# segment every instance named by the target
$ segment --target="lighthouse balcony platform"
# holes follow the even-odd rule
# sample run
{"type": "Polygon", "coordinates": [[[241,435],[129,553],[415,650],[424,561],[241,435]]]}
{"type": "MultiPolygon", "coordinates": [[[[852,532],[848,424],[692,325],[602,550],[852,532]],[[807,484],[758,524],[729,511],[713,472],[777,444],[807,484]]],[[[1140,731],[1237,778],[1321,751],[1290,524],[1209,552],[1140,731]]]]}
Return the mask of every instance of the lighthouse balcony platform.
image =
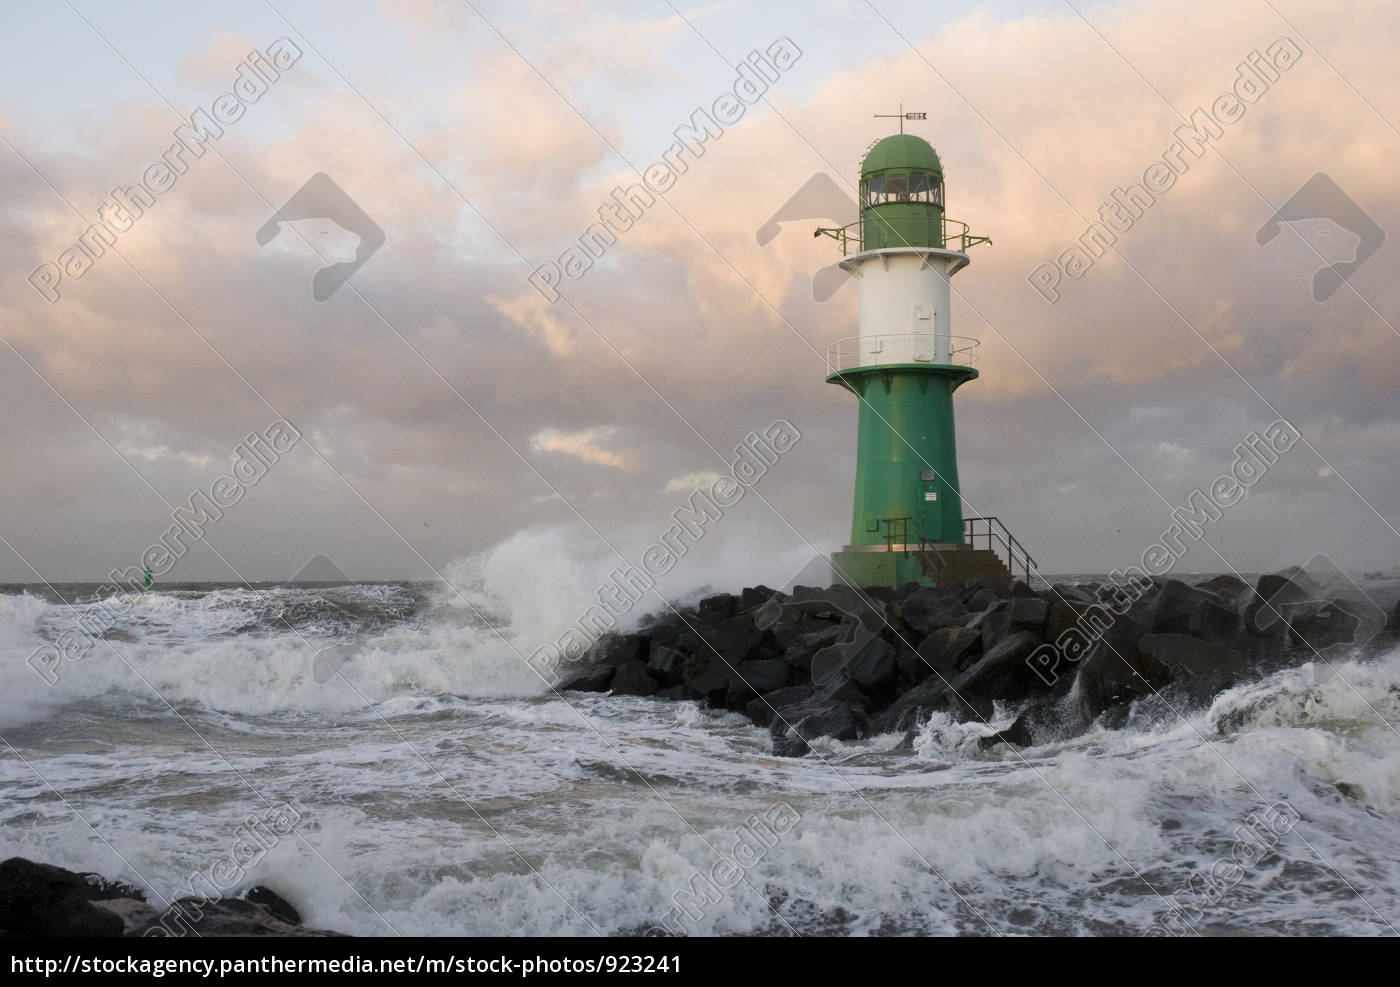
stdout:
{"type": "Polygon", "coordinates": [[[912,366],[974,368],[977,362],[976,348],[980,344],[977,339],[933,333],[878,333],[844,338],[830,345],[826,351],[827,376],[873,366],[912,366]]]}

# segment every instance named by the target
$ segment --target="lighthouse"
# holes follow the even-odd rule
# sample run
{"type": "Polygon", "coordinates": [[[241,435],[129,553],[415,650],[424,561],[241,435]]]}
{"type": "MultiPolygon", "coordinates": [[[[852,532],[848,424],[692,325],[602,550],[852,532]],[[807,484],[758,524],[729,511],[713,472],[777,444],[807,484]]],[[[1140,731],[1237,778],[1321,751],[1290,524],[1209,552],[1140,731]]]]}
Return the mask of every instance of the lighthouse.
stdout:
{"type": "Polygon", "coordinates": [[[858,398],[858,437],[850,543],[831,557],[836,580],[858,587],[950,584],[979,576],[1011,579],[1011,569],[1034,564],[996,518],[965,518],[958,474],[953,396],[959,387],[978,378],[976,340],[953,335],[950,316],[951,277],[971,264],[968,249],[991,240],[970,233],[966,224],[945,217],[946,193],[942,163],[930,143],[903,130],[903,119],[922,119],[924,114],[901,112],[901,132],[874,142],[862,160],[859,189],[859,219],[843,228],[817,230],[839,241],[844,257],[839,266],[852,276],[859,290],[859,334],[834,342],[827,352],[827,379],[858,398]]]}

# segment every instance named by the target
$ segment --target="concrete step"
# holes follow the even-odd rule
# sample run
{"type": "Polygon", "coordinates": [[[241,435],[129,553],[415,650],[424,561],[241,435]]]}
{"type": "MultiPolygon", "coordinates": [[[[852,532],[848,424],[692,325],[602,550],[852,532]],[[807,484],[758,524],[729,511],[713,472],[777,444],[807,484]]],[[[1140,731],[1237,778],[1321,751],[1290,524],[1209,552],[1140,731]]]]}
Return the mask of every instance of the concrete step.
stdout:
{"type": "Polygon", "coordinates": [[[966,582],[973,579],[988,578],[1010,583],[1014,577],[1000,556],[995,551],[984,549],[965,549],[941,552],[941,557],[931,552],[919,554],[924,573],[941,585],[953,585],[966,582]]]}

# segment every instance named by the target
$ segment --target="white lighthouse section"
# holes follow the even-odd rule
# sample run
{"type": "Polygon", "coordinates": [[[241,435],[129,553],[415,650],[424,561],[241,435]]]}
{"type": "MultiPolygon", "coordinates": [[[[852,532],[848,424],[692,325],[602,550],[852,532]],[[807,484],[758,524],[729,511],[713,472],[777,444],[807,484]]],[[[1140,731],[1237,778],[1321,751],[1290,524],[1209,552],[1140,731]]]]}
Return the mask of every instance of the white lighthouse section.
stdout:
{"type": "Polygon", "coordinates": [[[940,248],[908,247],[868,251],[848,256],[840,265],[855,276],[859,285],[859,336],[837,343],[836,369],[887,364],[972,364],[971,341],[951,336],[950,305],[950,277],[970,262],[967,254],[940,248]]]}

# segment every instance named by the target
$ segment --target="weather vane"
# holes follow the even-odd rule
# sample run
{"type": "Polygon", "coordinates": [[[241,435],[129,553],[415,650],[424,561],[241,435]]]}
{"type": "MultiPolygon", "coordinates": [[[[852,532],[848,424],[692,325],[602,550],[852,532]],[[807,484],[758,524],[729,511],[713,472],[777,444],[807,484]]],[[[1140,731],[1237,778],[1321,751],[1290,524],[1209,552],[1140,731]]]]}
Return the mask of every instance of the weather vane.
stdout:
{"type": "Polygon", "coordinates": [[[900,121],[900,133],[903,134],[903,122],[906,120],[926,120],[926,112],[904,112],[901,101],[900,108],[900,112],[894,115],[888,114],[875,114],[875,118],[898,118],[900,121]]]}

